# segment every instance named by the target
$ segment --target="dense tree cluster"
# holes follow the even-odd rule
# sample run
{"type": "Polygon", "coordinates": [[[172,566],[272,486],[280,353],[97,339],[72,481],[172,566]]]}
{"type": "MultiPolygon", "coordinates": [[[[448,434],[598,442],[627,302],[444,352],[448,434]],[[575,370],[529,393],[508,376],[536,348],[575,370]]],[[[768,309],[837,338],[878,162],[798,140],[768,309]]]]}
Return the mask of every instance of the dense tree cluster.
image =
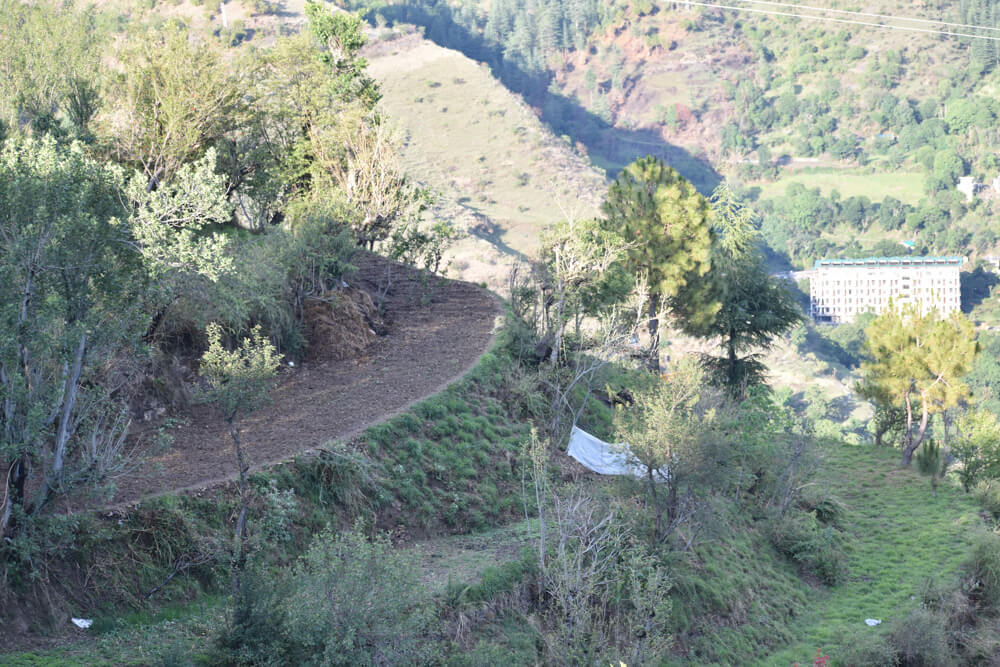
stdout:
{"type": "Polygon", "coordinates": [[[15,94],[0,96],[0,437],[0,463],[4,476],[0,504],[0,549],[5,567],[30,567],[37,544],[33,528],[59,495],[111,491],[114,478],[135,462],[127,439],[130,398],[176,354],[191,356],[210,344],[210,355],[202,360],[239,450],[238,417],[262,401],[239,382],[239,359],[226,357],[225,345],[252,332],[253,351],[267,350],[265,376],[274,375],[278,350],[294,356],[304,351],[304,306],[308,299],[330,299],[352,268],[350,261],[358,245],[439,268],[444,247],[455,235],[446,224],[428,227],[420,222],[429,194],[407,181],[396,158],[398,143],[375,108],[380,93],[358,53],[365,41],[360,17],[307,2],[308,31],[282,38],[265,52],[230,51],[177,23],[152,30],[141,24],[113,40],[110,30],[81,30],[101,17],[93,8],[77,9],[49,3],[0,2],[0,87],[15,94]]]}

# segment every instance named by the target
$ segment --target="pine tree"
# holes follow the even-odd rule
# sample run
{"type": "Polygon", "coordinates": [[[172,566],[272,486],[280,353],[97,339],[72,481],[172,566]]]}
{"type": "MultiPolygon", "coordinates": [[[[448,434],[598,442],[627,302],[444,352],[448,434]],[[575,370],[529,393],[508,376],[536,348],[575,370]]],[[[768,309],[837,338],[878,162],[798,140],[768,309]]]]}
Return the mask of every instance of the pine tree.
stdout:
{"type": "Polygon", "coordinates": [[[734,399],[743,400],[748,387],[764,383],[764,366],[753,351],[767,350],[777,338],[800,321],[802,316],[793,294],[783,282],[769,275],[759,244],[758,222],[752,210],[741,203],[724,182],[716,188],[712,198],[714,229],[711,271],[701,278],[691,281],[671,301],[671,309],[684,333],[712,340],[721,340],[724,356],[705,355],[703,361],[714,383],[725,388],[734,399]],[[714,312],[706,304],[718,304],[714,312]]]}
{"type": "MultiPolygon", "coordinates": [[[[628,252],[627,265],[633,274],[646,276],[650,291],[648,307],[650,342],[649,366],[653,371],[659,371],[659,337],[658,328],[661,303],[667,302],[692,281],[703,276],[709,270],[711,243],[710,219],[711,211],[708,201],[687,181],[659,158],[647,156],[626,167],[611,186],[604,207],[608,226],[622,234],[631,245],[628,252]]],[[[692,312],[706,308],[711,308],[711,304],[688,304],[692,312]]]]}

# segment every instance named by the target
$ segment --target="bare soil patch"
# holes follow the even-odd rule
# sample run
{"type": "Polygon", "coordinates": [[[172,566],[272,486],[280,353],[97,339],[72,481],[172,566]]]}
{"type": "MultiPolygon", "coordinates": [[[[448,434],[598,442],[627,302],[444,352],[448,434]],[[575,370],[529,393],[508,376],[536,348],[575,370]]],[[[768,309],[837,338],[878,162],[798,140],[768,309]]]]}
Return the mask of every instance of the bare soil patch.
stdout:
{"type": "MultiPolygon", "coordinates": [[[[369,426],[397,414],[415,402],[437,392],[466,373],[492,344],[495,319],[501,313],[496,297],[486,290],[468,283],[436,278],[370,254],[358,260],[359,271],[351,285],[377,297],[390,270],[393,281],[383,300],[384,328],[355,358],[333,359],[340,354],[310,354],[302,364],[283,368],[271,405],[242,421],[242,437],[254,470],[288,459],[338,439],[349,439],[369,426]]],[[[212,406],[195,405],[172,419],[182,424],[165,430],[174,438],[168,450],[145,461],[138,473],[120,479],[112,505],[121,506],[154,495],[175,491],[204,489],[237,476],[233,444],[223,420],[212,406]]],[[[144,425],[138,436],[151,436],[162,423],[144,425]]],[[[320,350],[332,348],[328,340],[320,350]]]]}

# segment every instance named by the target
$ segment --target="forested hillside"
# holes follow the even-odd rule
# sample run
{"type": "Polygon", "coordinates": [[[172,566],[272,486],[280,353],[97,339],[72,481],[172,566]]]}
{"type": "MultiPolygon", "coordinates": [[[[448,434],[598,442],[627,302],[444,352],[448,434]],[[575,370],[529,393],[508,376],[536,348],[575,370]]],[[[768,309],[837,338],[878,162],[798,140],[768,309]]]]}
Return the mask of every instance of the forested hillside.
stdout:
{"type": "MultiPolygon", "coordinates": [[[[417,23],[429,38],[486,63],[507,86],[523,95],[554,131],[584,143],[590,158],[613,173],[636,157],[650,153],[660,155],[707,193],[724,177],[741,185],[749,198],[759,197],[767,241],[785,260],[802,267],[818,257],[905,254],[901,240],[913,240],[916,253],[982,255],[994,251],[998,233],[994,221],[997,195],[989,185],[1000,173],[997,161],[996,41],[696,7],[680,3],[628,2],[603,3],[498,1],[490,3],[413,1],[396,3],[357,4],[382,20],[417,23]],[[955,188],[960,176],[970,175],[984,187],[970,203],[955,188]]],[[[989,37],[996,11],[988,2],[913,6],[888,2],[864,7],[868,13],[925,19],[926,24],[898,23],[909,28],[944,30],[938,21],[982,26],[951,31],[989,37]]],[[[827,19],[849,16],[811,12],[827,19]]]]}

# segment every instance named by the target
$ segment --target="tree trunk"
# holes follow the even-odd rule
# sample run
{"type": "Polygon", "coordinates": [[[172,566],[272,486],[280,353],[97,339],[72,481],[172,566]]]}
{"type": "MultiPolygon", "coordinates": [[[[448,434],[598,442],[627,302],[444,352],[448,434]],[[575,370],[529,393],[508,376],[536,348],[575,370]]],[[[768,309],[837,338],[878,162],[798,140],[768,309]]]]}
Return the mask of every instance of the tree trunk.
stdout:
{"type": "Polygon", "coordinates": [[[905,466],[910,464],[913,452],[916,448],[912,446],[913,438],[913,418],[912,409],[911,392],[907,391],[905,395],[906,421],[906,429],[904,439],[904,445],[901,464],[905,466]]]}
{"type": "Polygon", "coordinates": [[[745,377],[738,377],[738,359],[735,346],[736,332],[734,327],[730,327],[727,338],[727,375],[729,383],[729,392],[732,397],[741,402],[746,399],[746,387],[747,383],[745,377]]]}
{"type": "Polygon", "coordinates": [[[246,525],[248,509],[247,477],[248,467],[245,461],[241,445],[239,428],[235,425],[235,418],[228,419],[231,436],[234,442],[234,447],[239,469],[240,510],[235,531],[235,554],[232,578],[232,585],[234,598],[239,594],[241,586],[241,572],[244,566],[246,533],[246,525]]]}
{"type": "Polygon", "coordinates": [[[903,453],[902,462],[903,465],[910,465],[913,454],[920,445],[925,437],[929,422],[930,417],[926,398],[921,397],[922,403],[922,411],[919,429],[915,439],[912,434],[912,415],[908,400],[908,441],[903,453]]]}
{"type": "Polygon", "coordinates": [[[650,371],[659,374],[660,370],[660,362],[659,355],[660,341],[658,323],[658,319],[660,299],[659,294],[651,294],[649,300],[649,313],[648,326],[650,338],[650,346],[648,360],[648,366],[650,371]]]}
{"type": "Polygon", "coordinates": [[[0,518],[0,537],[4,537],[13,532],[16,522],[12,510],[15,505],[24,503],[25,489],[27,483],[29,462],[27,456],[23,456],[12,464],[5,480],[3,501],[4,500],[2,520],[0,518]]]}
{"type": "Polygon", "coordinates": [[[551,353],[550,362],[553,367],[557,365],[560,357],[566,323],[564,321],[565,295],[565,286],[561,281],[557,284],[558,296],[556,306],[555,329],[553,339],[553,347],[551,353]]]}

